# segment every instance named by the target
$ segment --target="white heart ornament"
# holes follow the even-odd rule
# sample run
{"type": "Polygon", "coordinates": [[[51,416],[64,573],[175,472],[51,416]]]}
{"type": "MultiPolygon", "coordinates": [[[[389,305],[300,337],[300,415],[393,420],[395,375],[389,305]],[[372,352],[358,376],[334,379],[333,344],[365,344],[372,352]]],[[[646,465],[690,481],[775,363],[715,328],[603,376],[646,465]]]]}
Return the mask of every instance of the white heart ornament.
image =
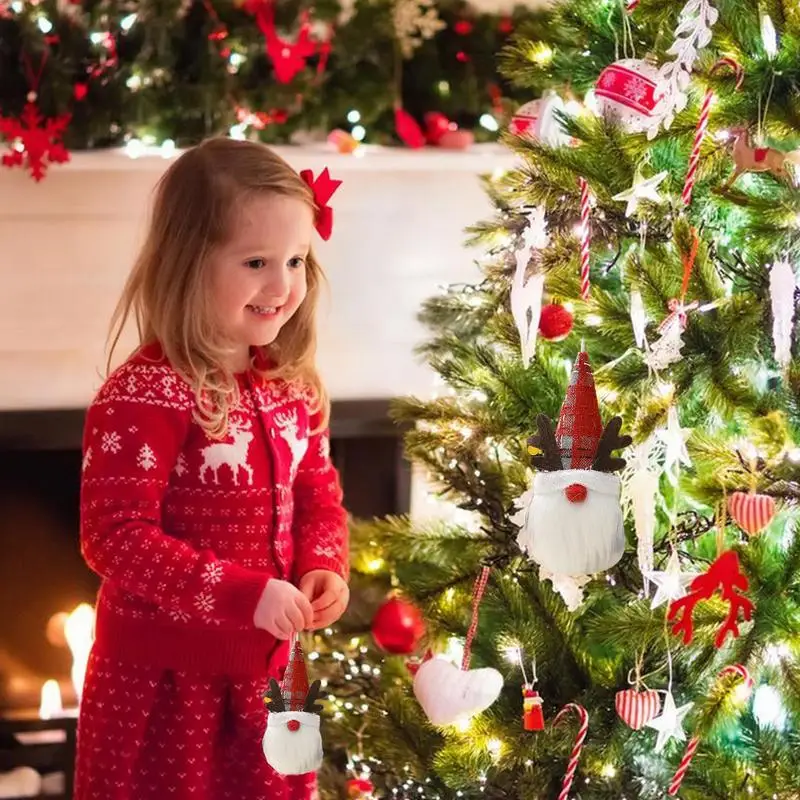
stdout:
{"type": "Polygon", "coordinates": [[[483,668],[465,671],[443,658],[434,658],[422,663],[415,676],[413,686],[415,696],[425,712],[430,722],[435,725],[447,725],[472,716],[488,708],[498,698],[503,686],[503,675],[493,668],[483,668]]]}

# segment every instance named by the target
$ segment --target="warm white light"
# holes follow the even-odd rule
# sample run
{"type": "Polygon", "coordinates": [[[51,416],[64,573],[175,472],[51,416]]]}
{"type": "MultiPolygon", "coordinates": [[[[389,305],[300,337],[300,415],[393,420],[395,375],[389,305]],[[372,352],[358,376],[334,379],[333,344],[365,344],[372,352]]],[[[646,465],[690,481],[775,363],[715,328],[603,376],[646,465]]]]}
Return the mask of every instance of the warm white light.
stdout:
{"type": "Polygon", "coordinates": [[[608,763],[603,766],[601,773],[602,777],[612,778],[617,775],[617,769],[612,763],[608,763]]]}
{"type": "Polygon", "coordinates": [[[753,702],[753,715],[759,727],[764,728],[770,727],[779,731],[783,729],[785,725],[787,714],[778,691],[771,686],[764,684],[756,690],[753,702]]]}
{"type": "Polygon", "coordinates": [[[457,732],[464,734],[468,732],[471,726],[472,721],[471,718],[466,718],[458,720],[454,723],[454,727],[459,731],[457,732]]]}
{"type": "Polygon", "coordinates": [[[142,84],[142,80],[140,76],[136,75],[131,75],[126,81],[126,86],[133,91],[138,90],[142,84]]]}
{"type": "Polygon", "coordinates": [[[499,128],[498,122],[492,115],[488,113],[483,113],[479,119],[479,124],[484,128],[492,132],[496,132],[499,128]]]}
{"type": "Polygon", "coordinates": [[[137,13],[132,13],[123,17],[120,22],[120,26],[123,31],[129,31],[135,23],[137,19],[137,13]]]}
{"type": "Polygon", "coordinates": [[[437,87],[440,94],[444,95],[448,95],[450,92],[450,86],[448,81],[443,80],[438,83],[437,87]]]}
{"type": "Polygon", "coordinates": [[[722,129],[714,135],[714,140],[722,142],[727,141],[731,136],[730,132],[726,129],[722,129]]]}
{"type": "Polygon", "coordinates": [[[364,126],[360,125],[356,125],[352,128],[351,133],[352,137],[357,141],[363,141],[366,135],[366,130],[364,126]]]}
{"type": "Polygon", "coordinates": [[[170,139],[166,139],[161,145],[160,152],[162,157],[166,159],[172,158],[175,154],[176,146],[174,140],[170,139]]]}
{"type": "Polygon", "coordinates": [[[125,151],[128,156],[133,159],[139,158],[144,152],[144,146],[140,140],[134,138],[128,141],[125,147],[125,151]]]}
{"type": "Polygon", "coordinates": [[[19,0],[15,0],[11,4],[12,10],[16,13],[21,13],[23,9],[23,3],[19,0]]]}
{"type": "Polygon", "coordinates": [[[670,396],[674,391],[674,384],[667,382],[661,381],[657,383],[656,389],[660,396],[665,398],[670,396]]]}
{"type": "Polygon", "coordinates": [[[89,37],[91,42],[96,45],[104,42],[106,38],[106,34],[98,32],[92,32],[89,37]]]}
{"type": "Polygon", "coordinates": [[[53,679],[49,679],[42,685],[39,714],[39,718],[47,720],[61,715],[63,711],[62,699],[58,682],[53,679]]]}
{"type": "Polygon", "coordinates": [[[769,14],[763,14],[761,18],[761,35],[765,51],[769,59],[774,59],[777,54],[777,37],[775,28],[769,14]]]}
{"type": "Polygon", "coordinates": [[[585,325],[592,327],[596,327],[600,325],[603,321],[601,316],[596,314],[588,314],[585,318],[585,325]]]}
{"type": "Polygon", "coordinates": [[[73,659],[71,677],[76,695],[79,702],[81,698],[88,659],[94,639],[94,626],[95,616],[94,609],[88,604],[82,602],[69,616],[65,624],[64,634],[73,659]]]}
{"type": "Polygon", "coordinates": [[[347,121],[352,124],[358,123],[361,119],[361,115],[358,110],[352,109],[354,110],[349,111],[347,115],[347,121]]]}
{"type": "Polygon", "coordinates": [[[519,646],[508,646],[504,648],[504,656],[510,663],[515,664],[521,664],[521,655],[519,646]]]}
{"type": "Polygon", "coordinates": [[[498,738],[493,738],[488,740],[486,746],[493,760],[499,759],[502,749],[502,743],[498,738]]]}
{"type": "Polygon", "coordinates": [[[52,23],[45,17],[39,17],[37,21],[37,25],[41,32],[45,34],[49,33],[53,27],[52,23]]]}

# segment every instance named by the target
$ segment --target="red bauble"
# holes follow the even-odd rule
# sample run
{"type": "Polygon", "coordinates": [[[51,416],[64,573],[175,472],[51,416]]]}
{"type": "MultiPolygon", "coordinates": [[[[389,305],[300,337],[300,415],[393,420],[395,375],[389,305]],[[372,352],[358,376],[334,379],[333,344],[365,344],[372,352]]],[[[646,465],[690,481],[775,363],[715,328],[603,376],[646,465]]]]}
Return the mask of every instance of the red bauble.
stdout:
{"type": "Polygon", "coordinates": [[[386,652],[393,654],[409,654],[414,651],[425,632],[425,624],[420,612],[412,603],[393,596],[379,608],[372,622],[372,634],[377,645],[386,652]]]}
{"type": "Polygon", "coordinates": [[[348,780],[346,785],[349,798],[353,800],[360,800],[364,798],[372,797],[374,790],[374,784],[368,779],[362,778],[348,780]]]}
{"type": "Polygon", "coordinates": [[[558,341],[566,338],[572,330],[573,324],[573,315],[562,305],[556,303],[552,303],[542,307],[539,324],[539,332],[543,338],[549,341],[558,341]]]}

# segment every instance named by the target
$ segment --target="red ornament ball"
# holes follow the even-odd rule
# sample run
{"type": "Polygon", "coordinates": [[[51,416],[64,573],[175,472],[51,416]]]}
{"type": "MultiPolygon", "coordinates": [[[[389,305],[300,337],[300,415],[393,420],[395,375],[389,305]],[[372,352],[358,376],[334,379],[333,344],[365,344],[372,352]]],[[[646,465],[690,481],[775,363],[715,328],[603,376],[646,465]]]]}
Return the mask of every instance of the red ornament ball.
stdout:
{"type": "Polygon", "coordinates": [[[559,341],[567,337],[571,331],[573,326],[573,315],[562,304],[552,303],[542,307],[539,324],[539,332],[543,338],[549,341],[559,341]]]}
{"type": "Polygon", "coordinates": [[[349,798],[353,800],[360,800],[366,797],[371,797],[374,791],[374,785],[369,779],[363,778],[355,778],[347,781],[346,785],[349,798]]]}
{"type": "Polygon", "coordinates": [[[409,602],[394,596],[386,601],[378,610],[372,622],[372,634],[377,645],[383,650],[389,653],[407,655],[414,651],[425,632],[425,624],[419,609],[409,602]]]}

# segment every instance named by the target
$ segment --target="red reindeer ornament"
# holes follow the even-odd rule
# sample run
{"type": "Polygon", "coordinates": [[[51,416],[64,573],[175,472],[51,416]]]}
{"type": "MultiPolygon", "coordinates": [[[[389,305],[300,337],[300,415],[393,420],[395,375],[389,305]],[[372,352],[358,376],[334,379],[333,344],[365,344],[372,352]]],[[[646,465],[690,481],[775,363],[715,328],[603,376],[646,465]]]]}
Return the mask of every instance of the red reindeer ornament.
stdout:
{"type": "Polygon", "coordinates": [[[729,188],[739,176],[747,172],[768,172],[780,180],[792,180],[789,164],[800,165],[800,151],[785,152],[772,148],[765,148],[753,147],[750,143],[747,128],[737,128],[732,131],[734,144],[732,154],[735,167],[734,171],[726,183],[724,188],[729,188]]]}
{"type": "Polygon", "coordinates": [[[518,543],[541,567],[553,574],[573,576],[588,575],[608,569],[618,562],[624,550],[625,540],[620,502],[620,478],[612,473],[624,467],[625,460],[612,455],[613,451],[629,446],[631,437],[620,435],[621,419],[615,416],[604,428],[600,416],[593,376],[587,353],[581,352],[576,360],[555,432],[550,419],[543,414],[537,417],[538,433],[529,439],[530,464],[537,469],[532,488],[524,497],[525,507],[517,519],[521,522],[518,543]]]}
{"type": "Polygon", "coordinates": [[[749,589],[749,581],[741,569],[737,553],[731,549],[722,553],[706,572],[696,577],[690,585],[690,590],[687,595],[673,602],[669,609],[668,620],[673,622],[673,634],[682,634],[685,645],[692,641],[694,633],[693,611],[699,602],[709,599],[719,590],[722,599],[729,604],[729,612],[715,639],[715,646],[721,649],[729,632],[736,638],[739,634],[738,619],[740,609],[745,620],[751,620],[754,607],[753,603],[741,593],[749,589]]]}

